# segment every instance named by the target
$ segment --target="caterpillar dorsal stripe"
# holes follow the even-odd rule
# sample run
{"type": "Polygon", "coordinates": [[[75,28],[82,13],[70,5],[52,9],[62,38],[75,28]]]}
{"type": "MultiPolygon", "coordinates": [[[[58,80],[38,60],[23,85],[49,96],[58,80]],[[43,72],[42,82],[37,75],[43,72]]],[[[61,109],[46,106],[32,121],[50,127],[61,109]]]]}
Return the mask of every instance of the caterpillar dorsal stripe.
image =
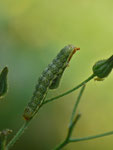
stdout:
{"type": "Polygon", "coordinates": [[[54,89],[58,87],[60,82],[60,80],[66,67],[67,67],[73,55],[76,51],[80,49],[81,48],[76,48],[76,47],[72,45],[67,45],[69,46],[66,46],[62,49],[61,50],[58,54],[48,66],[42,73],[40,77],[36,86],[35,91],[32,97],[32,98],[28,104],[24,111],[24,115],[25,120],[29,120],[34,116],[37,111],[37,110],[44,100],[48,89],[54,89]]]}

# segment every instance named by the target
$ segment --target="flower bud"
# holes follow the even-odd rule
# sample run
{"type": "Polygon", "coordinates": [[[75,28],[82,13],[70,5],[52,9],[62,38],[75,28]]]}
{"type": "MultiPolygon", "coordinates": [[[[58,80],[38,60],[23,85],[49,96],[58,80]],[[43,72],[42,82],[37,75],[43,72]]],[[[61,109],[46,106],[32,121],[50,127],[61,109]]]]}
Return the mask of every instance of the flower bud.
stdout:
{"type": "Polygon", "coordinates": [[[0,99],[5,93],[6,95],[7,89],[7,79],[8,69],[9,68],[5,67],[0,74],[0,99]]]}
{"type": "Polygon", "coordinates": [[[93,67],[93,71],[94,75],[98,77],[99,78],[103,78],[107,77],[112,70],[113,66],[113,54],[111,57],[105,60],[101,60],[96,63],[93,67]]]}

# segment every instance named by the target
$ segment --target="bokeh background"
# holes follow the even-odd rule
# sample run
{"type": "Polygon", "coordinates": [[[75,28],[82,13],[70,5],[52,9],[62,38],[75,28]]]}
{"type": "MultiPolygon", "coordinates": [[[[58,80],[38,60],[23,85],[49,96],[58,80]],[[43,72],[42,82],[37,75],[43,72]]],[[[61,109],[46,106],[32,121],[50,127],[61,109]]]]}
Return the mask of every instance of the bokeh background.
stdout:
{"type": "MultiPolygon", "coordinates": [[[[43,70],[47,65],[54,58],[61,48],[68,44],[73,44],[81,48],[72,59],[70,63],[70,67],[67,68],[63,77],[60,87],[56,90],[49,92],[48,97],[52,97],[72,88],[92,74],[92,67],[95,62],[101,59],[106,58],[113,54],[113,0],[59,0],[55,1],[49,0],[6,0],[8,1],[0,0],[0,71],[6,64],[9,68],[8,80],[9,86],[9,91],[6,97],[0,101],[0,130],[7,128],[13,129],[13,133],[9,136],[9,140],[13,136],[23,123],[23,119],[22,116],[24,108],[31,97],[38,78],[43,70]]],[[[46,105],[42,108],[30,125],[29,128],[11,150],[49,150],[53,148],[65,138],[72,110],[79,91],[79,90],[56,101],[46,105]]],[[[82,115],[81,119],[79,120],[73,133],[73,137],[79,137],[97,134],[113,130],[113,72],[102,82],[97,82],[93,80],[88,83],[80,104],[78,110],[82,115]]],[[[113,136],[110,136],[99,139],[77,143],[70,144],[63,149],[67,150],[96,150],[105,149],[113,150],[113,136]]]]}

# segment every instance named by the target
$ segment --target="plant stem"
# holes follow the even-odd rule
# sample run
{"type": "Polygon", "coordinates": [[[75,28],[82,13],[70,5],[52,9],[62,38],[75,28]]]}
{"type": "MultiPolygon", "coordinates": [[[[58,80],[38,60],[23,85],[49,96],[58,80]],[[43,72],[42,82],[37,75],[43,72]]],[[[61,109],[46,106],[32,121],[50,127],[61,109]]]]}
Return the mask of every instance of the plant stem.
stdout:
{"type": "Polygon", "coordinates": [[[113,135],[113,131],[109,131],[111,132],[108,132],[96,135],[92,136],[89,136],[81,138],[73,139],[69,139],[67,142],[66,140],[59,145],[59,146],[54,149],[55,150],[59,150],[63,147],[69,143],[74,142],[78,142],[90,140],[103,137],[113,135]]]}
{"type": "Polygon", "coordinates": [[[67,135],[64,141],[55,148],[54,150],[59,150],[65,146],[71,141],[69,140],[71,136],[76,123],[77,123],[81,116],[80,114],[77,114],[77,116],[75,116],[76,110],[80,101],[80,100],[85,88],[85,86],[84,84],[80,91],[79,95],[75,104],[72,114],[70,124],[69,126],[67,135]]]}
{"type": "Polygon", "coordinates": [[[79,103],[82,95],[84,91],[85,87],[85,86],[84,84],[79,94],[76,102],[73,109],[72,116],[71,114],[70,126],[72,125],[74,117],[75,117],[76,111],[79,103]]]}
{"type": "Polygon", "coordinates": [[[71,124],[70,124],[67,136],[66,140],[67,139],[69,142],[69,139],[71,136],[74,128],[79,119],[80,119],[81,115],[82,114],[77,114],[77,115],[71,124]]]}
{"type": "Polygon", "coordinates": [[[8,144],[7,146],[7,150],[15,144],[17,140],[21,137],[25,130],[25,128],[26,130],[28,126],[31,121],[36,115],[37,112],[39,111],[40,107],[37,109],[37,111],[31,120],[25,122],[22,126],[17,132],[16,134],[11,140],[8,144]]]}
{"type": "Polygon", "coordinates": [[[6,141],[7,137],[2,137],[5,139],[1,139],[0,137],[0,150],[6,150],[6,141]]]}
{"type": "Polygon", "coordinates": [[[7,150],[11,148],[21,136],[23,134],[25,130],[28,126],[30,122],[31,121],[26,121],[19,130],[16,134],[8,144],[7,146],[7,150]]]}
{"type": "Polygon", "coordinates": [[[61,148],[62,148],[69,143],[67,142],[69,141],[64,140],[62,143],[52,150],[61,150],[61,148]]]}
{"type": "Polygon", "coordinates": [[[69,143],[74,142],[79,142],[83,141],[90,140],[103,137],[111,135],[113,135],[113,131],[109,131],[111,132],[105,132],[107,133],[100,134],[93,136],[89,136],[81,138],[74,139],[70,139],[66,140],[59,145],[58,144],[58,148],[57,146],[54,150],[59,150],[69,143]]]}
{"type": "MultiPolygon", "coordinates": [[[[43,102],[39,109],[45,104],[52,101],[64,96],[71,93],[72,92],[76,90],[92,79],[93,79],[95,75],[93,73],[91,76],[80,84],[74,88],[60,95],[53,98],[47,100],[43,102]]],[[[8,144],[7,147],[7,149],[11,148],[21,136],[24,132],[25,130],[28,126],[32,119],[30,121],[26,121],[16,134],[8,144]]],[[[62,143],[64,145],[67,143],[64,143],[66,142],[62,143]]]]}
{"type": "Polygon", "coordinates": [[[73,139],[69,139],[70,142],[78,142],[83,141],[90,140],[103,137],[111,135],[113,135],[113,131],[109,131],[111,132],[107,132],[100,134],[92,136],[89,136],[81,138],[73,139]]]}
{"type": "Polygon", "coordinates": [[[62,94],[47,100],[43,102],[43,105],[50,102],[62,97],[71,93],[79,88],[88,82],[96,76],[93,74],[91,76],[81,83],[72,89],[62,94]]]}
{"type": "Polygon", "coordinates": [[[71,126],[69,127],[67,136],[64,141],[60,144],[54,149],[52,150],[59,150],[65,146],[70,142],[69,140],[72,133],[73,129],[75,125],[78,121],[81,115],[79,113],[75,118],[71,126]]]}

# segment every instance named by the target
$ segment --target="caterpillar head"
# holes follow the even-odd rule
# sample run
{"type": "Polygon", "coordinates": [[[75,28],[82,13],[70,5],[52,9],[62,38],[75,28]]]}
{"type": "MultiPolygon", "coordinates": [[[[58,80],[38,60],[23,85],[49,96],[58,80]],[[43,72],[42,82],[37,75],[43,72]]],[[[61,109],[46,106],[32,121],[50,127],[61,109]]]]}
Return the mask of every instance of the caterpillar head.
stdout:
{"type": "Polygon", "coordinates": [[[79,48],[78,48],[72,45],[67,45],[69,46],[66,46],[62,49],[58,55],[58,58],[63,59],[61,60],[65,60],[63,61],[68,64],[70,61],[72,57],[78,49],[79,50],[81,49],[79,48]]]}
{"type": "Polygon", "coordinates": [[[68,47],[70,54],[69,52],[68,62],[69,62],[74,54],[75,54],[77,50],[80,50],[80,48],[78,48],[72,45],[68,45],[67,47],[68,47]]]}

